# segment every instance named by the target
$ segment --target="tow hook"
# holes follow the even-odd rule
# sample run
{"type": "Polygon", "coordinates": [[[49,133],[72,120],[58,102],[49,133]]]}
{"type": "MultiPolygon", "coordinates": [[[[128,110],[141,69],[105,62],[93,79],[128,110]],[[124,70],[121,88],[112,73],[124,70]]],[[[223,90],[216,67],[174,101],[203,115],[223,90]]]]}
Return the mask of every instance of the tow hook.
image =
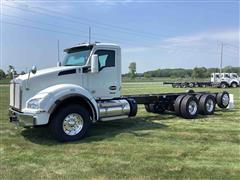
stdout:
{"type": "Polygon", "coordinates": [[[16,116],[12,116],[11,118],[10,116],[10,122],[14,123],[18,122],[18,120],[16,116]]]}
{"type": "Polygon", "coordinates": [[[10,122],[15,124],[17,129],[19,126],[19,121],[17,117],[18,116],[13,115],[9,117],[9,120],[10,122]]]}

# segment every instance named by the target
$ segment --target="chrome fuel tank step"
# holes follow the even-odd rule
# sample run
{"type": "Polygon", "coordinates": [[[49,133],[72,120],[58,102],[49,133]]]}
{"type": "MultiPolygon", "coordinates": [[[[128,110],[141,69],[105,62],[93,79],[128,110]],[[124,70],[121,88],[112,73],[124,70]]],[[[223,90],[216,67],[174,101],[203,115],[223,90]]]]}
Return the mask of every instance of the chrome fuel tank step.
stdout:
{"type": "Polygon", "coordinates": [[[131,109],[130,105],[128,101],[124,99],[120,100],[114,100],[98,101],[98,105],[100,114],[100,119],[101,121],[105,121],[117,119],[126,118],[129,116],[131,109]]]}

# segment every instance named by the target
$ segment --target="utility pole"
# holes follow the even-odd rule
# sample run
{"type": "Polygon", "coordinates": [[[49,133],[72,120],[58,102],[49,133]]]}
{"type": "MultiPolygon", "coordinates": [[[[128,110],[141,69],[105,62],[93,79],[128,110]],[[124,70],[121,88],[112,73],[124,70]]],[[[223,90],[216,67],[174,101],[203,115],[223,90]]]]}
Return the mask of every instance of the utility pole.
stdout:
{"type": "Polygon", "coordinates": [[[89,45],[91,42],[91,27],[89,27],[89,45]]]}
{"type": "Polygon", "coordinates": [[[221,45],[221,53],[220,66],[220,73],[222,73],[222,69],[223,59],[223,42],[221,45]]]}

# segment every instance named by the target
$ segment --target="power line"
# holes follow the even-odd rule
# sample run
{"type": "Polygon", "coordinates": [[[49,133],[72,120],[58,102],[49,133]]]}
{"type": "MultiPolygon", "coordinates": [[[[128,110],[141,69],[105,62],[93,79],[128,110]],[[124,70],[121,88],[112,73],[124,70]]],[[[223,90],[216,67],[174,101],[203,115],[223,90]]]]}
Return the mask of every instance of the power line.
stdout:
{"type": "Polygon", "coordinates": [[[64,34],[67,35],[76,36],[80,37],[78,36],[82,37],[78,34],[70,33],[69,32],[57,31],[43,28],[34,26],[20,24],[18,23],[14,23],[7,21],[2,21],[3,23],[12,25],[16,26],[20,26],[26,28],[30,28],[39,30],[51,32],[64,34]]]}
{"type": "MultiPolygon", "coordinates": [[[[47,23],[39,21],[34,20],[27,18],[21,17],[21,18],[17,16],[11,15],[9,15],[2,13],[3,16],[14,18],[25,21],[30,22],[37,23],[38,24],[47,25],[59,28],[59,26],[55,24],[47,23]]],[[[71,28],[73,27],[69,28],[66,29],[73,29],[79,32],[86,33],[88,32],[81,31],[81,30],[77,28],[71,28]]],[[[67,27],[62,26],[65,28],[67,27]]]]}
{"type": "MultiPolygon", "coordinates": [[[[51,15],[45,13],[33,11],[31,10],[22,9],[24,8],[12,7],[18,9],[19,9],[26,12],[27,11],[28,11],[35,14],[41,14],[46,16],[50,16],[58,19],[60,18],[59,16],[51,15]]],[[[70,20],[70,22],[74,22],[75,25],[75,22],[78,22],[75,20],[63,18],[69,22],[70,20]]],[[[103,36],[102,35],[98,33],[93,33],[99,36],[103,36]]],[[[117,40],[120,42],[124,42],[126,45],[126,41],[121,41],[117,40]]],[[[48,25],[52,25],[55,26],[57,25],[49,24],[48,22],[48,25]]],[[[5,6],[10,7],[9,5],[5,5],[5,6]]],[[[132,44],[132,45],[134,44],[130,42],[130,43],[127,44],[132,44]]],[[[32,21],[33,23],[33,20],[29,20],[27,21],[32,21]]],[[[89,26],[86,27],[88,27],[90,26],[87,24],[84,24],[89,26]]],[[[40,22],[38,22],[42,24],[44,23],[40,22]]],[[[112,40],[113,39],[109,40],[112,41],[112,40]]],[[[141,41],[143,41],[142,38],[141,41]]],[[[149,43],[149,41],[146,42],[149,43]]],[[[61,20],[63,19],[62,17],[61,20]]],[[[115,37],[110,37],[113,38],[115,37]]],[[[26,17],[25,19],[27,19],[26,17]]],[[[75,27],[74,29],[76,29],[75,27]]],[[[105,34],[104,36],[106,36],[105,34]]],[[[107,36],[109,36],[108,34],[107,36]]],[[[134,37],[136,37],[135,35],[134,37]]]]}
{"type": "MultiPolygon", "coordinates": [[[[15,23],[7,21],[3,21],[3,23],[11,25],[18,26],[25,28],[28,28],[44,31],[58,33],[66,35],[74,36],[75,37],[84,37],[79,34],[73,33],[62,31],[58,31],[50,29],[48,29],[40,27],[28,25],[18,24],[20,23],[15,23]]],[[[159,49],[172,50],[174,50],[175,53],[179,52],[177,51],[184,52],[182,51],[187,52],[196,53],[196,52],[192,50],[180,49],[179,51],[177,47],[169,49],[170,48],[159,47],[159,49]]],[[[132,44],[128,42],[123,41],[115,40],[116,42],[121,43],[121,42],[125,45],[135,46],[135,44],[132,44]]],[[[102,40],[104,40],[112,42],[114,41],[111,39],[110,39],[104,37],[100,37],[102,38],[94,37],[102,40]]],[[[145,47],[152,48],[148,46],[147,46],[145,47]]],[[[198,50],[200,49],[195,49],[198,50]]]]}
{"type": "MultiPolygon", "coordinates": [[[[92,21],[90,20],[83,20],[83,18],[78,17],[70,15],[71,14],[65,14],[60,12],[47,10],[48,9],[41,8],[39,9],[44,9],[44,12],[35,11],[33,10],[20,7],[13,6],[4,4],[3,5],[8,7],[18,9],[27,12],[27,11],[33,13],[41,14],[46,16],[50,16],[58,19],[61,18],[61,20],[64,19],[68,21],[75,22],[81,22],[81,24],[83,24],[89,27],[91,25],[88,23],[92,21]],[[55,14],[62,14],[60,18],[60,16],[56,16],[55,14]],[[51,13],[55,13],[53,14],[55,15],[49,14],[49,12],[51,13]],[[67,17],[72,17],[70,18],[65,18],[67,17]],[[48,13],[46,13],[47,11],[48,13]]],[[[94,26],[98,26],[102,29],[111,30],[109,29],[114,29],[114,30],[122,33],[134,35],[141,36],[141,38],[145,37],[146,38],[155,39],[161,37],[157,35],[150,35],[150,33],[144,33],[135,31],[135,32],[127,30],[123,29],[125,28],[120,27],[116,26],[118,27],[108,24],[104,24],[97,22],[94,21],[94,24],[99,24],[94,26]]],[[[167,37],[166,35],[165,37],[167,37]]]]}
{"type": "Polygon", "coordinates": [[[101,26],[104,26],[109,28],[109,27],[120,30],[119,29],[123,30],[127,32],[138,34],[142,36],[143,35],[147,35],[152,37],[153,38],[159,37],[159,35],[148,32],[143,32],[137,31],[133,29],[123,27],[114,25],[101,22],[101,23],[92,19],[79,17],[80,16],[74,16],[70,14],[66,13],[58,12],[60,11],[55,11],[40,7],[34,7],[36,10],[36,8],[41,9],[45,11],[47,11],[51,13],[63,14],[61,15],[63,16],[67,16],[78,20],[80,19],[85,22],[89,22],[90,21],[101,26]]]}
{"type": "MultiPolygon", "coordinates": [[[[70,33],[62,31],[57,31],[43,28],[39,27],[26,25],[15,23],[10,22],[6,21],[3,21],[3,23],[7,24],[21,27],[25,28],[29,28],[43,31],[58,33],[66,35],[81,37],[79,34],[70,33]]],[[[183,52],[184,51],[188,53],[191,52],[195,52],[193,51],[192,51],[180,49],[180,52],[183,52]]],[[[174,50],[176,54],[177,53],[178,54],[179,53],[177,49],[175,47],[174,49],[170,49],[170,50],[174,50]]],[[[106,40],[111,42],[113,41],[106,38],[101,38],[102,40],[106,40]]],[[[130,44],[125,42],[124,43],[125,46],[126,44],[132,46],[134,46],[130,44]]]]}
{"type": "MultiPolygon", "coordinates": [[[[81,37],[84,37],[79,34],[71,33],[72,32],[59,31],[48,29],[40,27],[28,25],[18,24],[20,23],[15,23],[7,21],[2,21],[3,23],[11,25],[18,26],[25,28],[29,28],[39,30],[50,32],[58,33],[66,35],[81,37]]],[[[127,43],[122,41],[123,42],[122,43],[132,46],[135,46],[135,44],[133,44],[127,43]]],[[[100,38],[104,40],[104,39],[108,41],[112,41],[110,42],[114,41],[111,39],[112,40],[105,38],[100,38]]],[[[117,42],[122,42],[120,41],[118,40],[115,40],[117,42]]]]}
{"type": "Polygon", "coordinates": [[[232,44],[228,43],[225,43],[223,44],[234,49],[238,50],[239,52],[239,46],[236,46],[232,44]]]}
{"type": "MultiPolygon", "coordinates": [[[[21,16],[21,18],[17,16],[12,15],[2,14],[3,15],[7,17],[9,17],[21,20],[22,21],[32,22],[35,23],[39,24],[52,26],[58,28],[59,28],[59,26],[55,24],[47,23],[39,21],[34,20],[27,18],[22,18],[21,16]]],[[[74,28],[64,27],[66,29],[70,29],[75,31],[85,33],[85,34],[88,32],[85,32],[78,28],[74,28]]],[[[105,37],[114,38],[116,37],[112,37],[108,35],[104,35],[97,33],[93,33],[99,36],[100,37],[104,36],[105,37]]],[[[124,43],[128,43],[128,41],[124,41],[124,43]]],[[[92,35],[92,32],[91,33],[92,35]]],[[[131,45],[131,42],[130,43],[131,45]]]]}
{"type": "MultiPolygon", "coordinates": [[[[13,23],[9,23],[7,24],[18,25],[23,27],[27,27],[35,29],[47,31],[59,33],[64,34],[76,36],[80,36],[82,35],[66,32],[62,31],[58,31],[46,29],[40,27],[32,26],[28,26],[20,24],[13,23]]],[[[16,16],[9,15],[5,15],[7,16],[17,18],[23,20],[31,21],[32,22],[41,24],[45,25],[49,25],[57,27],[55,24],[45,23],[34,21],[30,19],[24,18],[20,18],[16,16]]],[[[15,7],[12,8],[20,9],[24,11],[29,11],[34,13],[38,13],[49,16],[49,15],[49,14],[47,14],[40,12],[33,11],[21,8],[15,7]]],[[[100,37],[101,35],[101,39],[109,41],[114,41],[111,39],[105,38],[106,36],[105,34],[103,38],[101,34],[100,37]]],[[[135,44],[128,43],[127,41],[122,41],[116,40],[119,42],[123,42],[125,44],[130,44],[135,46],[135,44]]],[[[83,32],[76,28],[72,28],[75,29],[79,32],[83,32]]],[[[58,18],[60,17],[51,15],[50,16],[56,17],[58,18]]],[[[9,7],[11,6],[7,5],[5,5],[9,7]]],[[[96,32],[95,34],[97,34],[96,32]]]]}
{"type": "MultiPolygon", "coordinates": [[[[83,21],[87,22],[91,21],[102,26],[110,27],[118,29],[120,29],[132,32],[138,33],[144,35],[142,34],[147,35],[145,34],[152,36],[157,37],[155,36],[159,37],[159,35],[148,32],[143,32],[137,31],[133,29],[128,28],[114,25],[107,23],[99,22],[92,19],[79,17],[80,16],[74,16],[70,14],[66,13],[64,13],[57,11],[50,10],[42,7],[35,7],[37,6],[31,8],[43,9],[42,10],[50,12],[56,14],[56,13],[59,14],[63,14],[61,15],[66,16],[77,19],[77,20],[81,19],[83,21]]],[[[26,3],[25,5],[29,7],[26,3]]],[[[23,2],[22,4],[24,4],[23,2]]]]}

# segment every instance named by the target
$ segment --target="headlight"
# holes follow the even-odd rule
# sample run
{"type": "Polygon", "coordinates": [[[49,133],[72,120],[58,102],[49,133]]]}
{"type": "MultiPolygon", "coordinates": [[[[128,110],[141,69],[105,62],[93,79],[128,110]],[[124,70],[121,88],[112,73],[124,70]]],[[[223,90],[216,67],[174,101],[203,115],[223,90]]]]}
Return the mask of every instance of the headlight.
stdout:
{"type": "Polygon", "coordinates": [[[42,99],[43,98],[35,98],[37,99],[33,99],[28,102],[27,107],[27,108],[34,109],[39,109],[40,107],[40,103],[42,99]]]}

